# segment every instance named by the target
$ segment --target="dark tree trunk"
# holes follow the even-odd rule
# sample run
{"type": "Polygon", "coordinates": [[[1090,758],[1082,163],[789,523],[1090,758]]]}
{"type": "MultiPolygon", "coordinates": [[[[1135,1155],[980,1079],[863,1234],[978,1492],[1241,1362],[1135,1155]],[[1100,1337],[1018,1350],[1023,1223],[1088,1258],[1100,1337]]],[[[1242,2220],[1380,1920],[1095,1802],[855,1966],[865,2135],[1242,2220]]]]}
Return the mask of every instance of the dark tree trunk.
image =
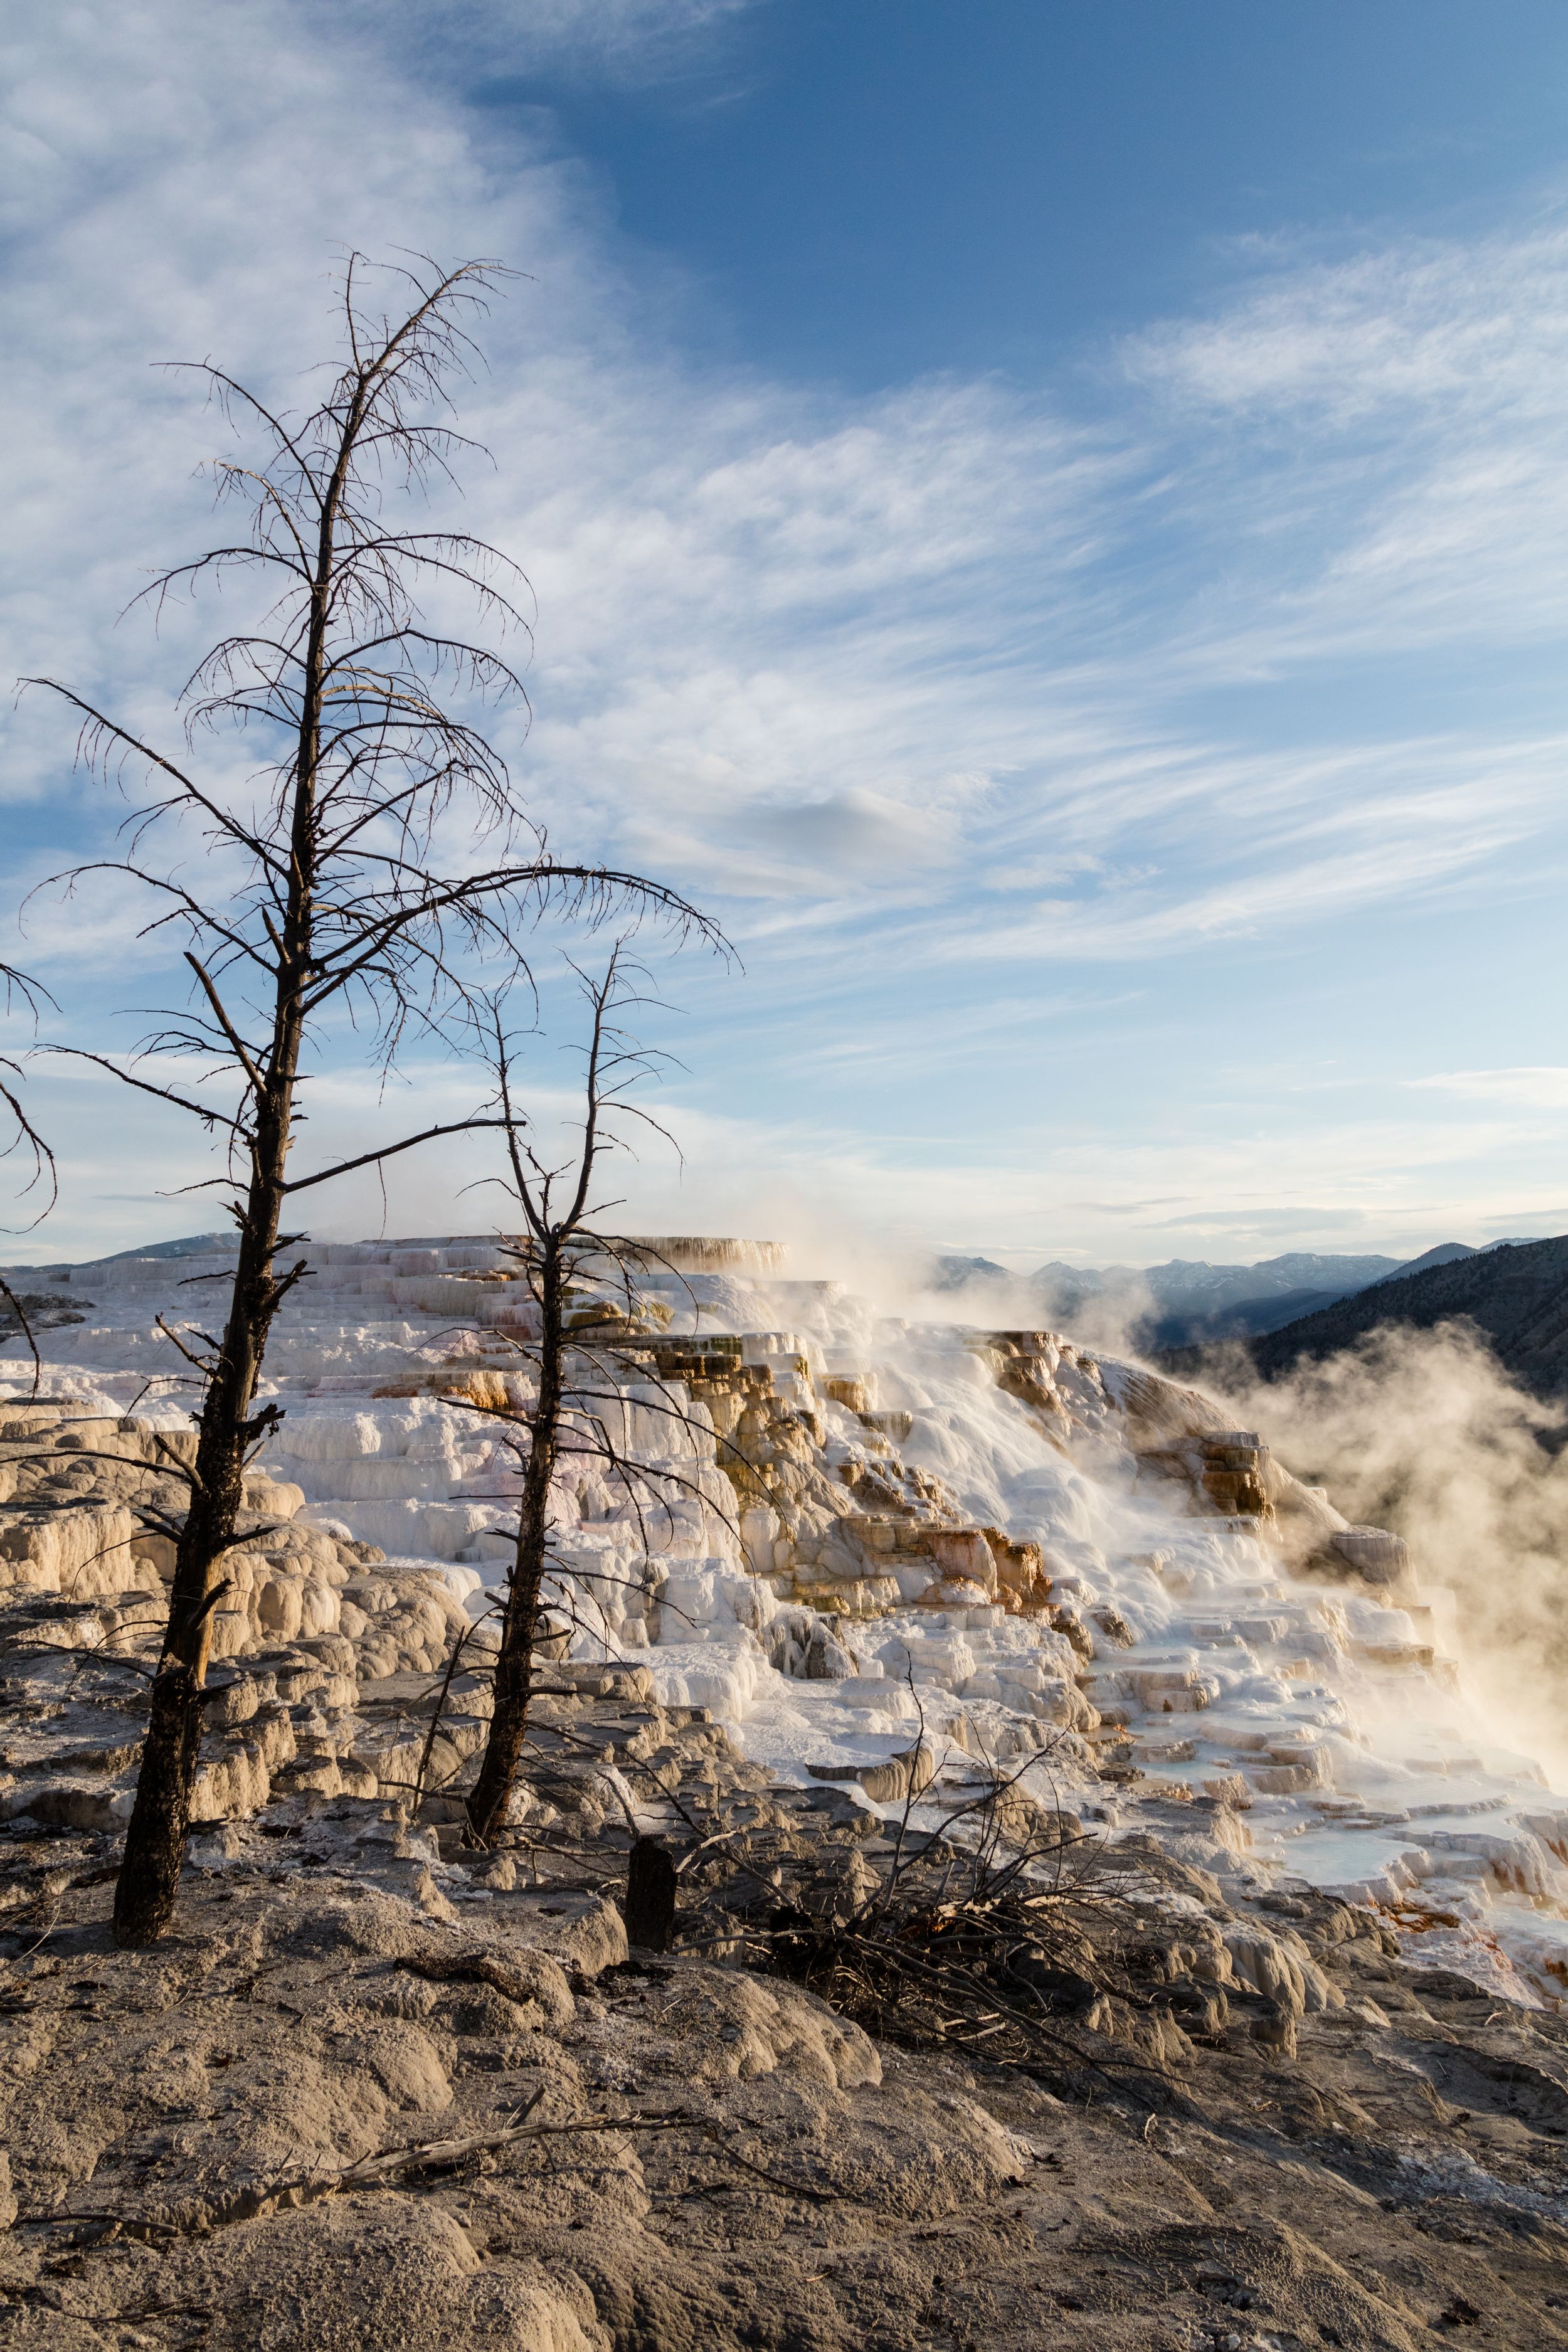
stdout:
{"type": "Polygon", "coordinates": [[[272,1039],[257,1093],[251,1165],[228,1318],[201,1408],[189,1508],[176,1549],[170,1613],[115,1896],[112,1933],[122,1947],[154,1943],[172,1919],[186,1850],[201,1740],[203,1697],[215,1610],[223,1591],[223,1559],[236,1539],[248,1444],[258,1432],[250,1415],[270,1327],[285,1286],[275,1271],[303,1025],[303,992],[310,958],[324,614],[333,562],[332,507],[323,515],[306,666],[306,687],[293,784],[288,906],[278,958],[272,1039]]]}
{"type": "Polygon", "coordinates": [[[557,1457],[563,1394],[564,1268],[559,1245],[552,1234],[542,1245],[537,1277],[542,1318],[539,1398],[531,1421],[531,1442],[519,1514],[519,1528],[495,1675],[493,1717],[479,1774],[467,1807],[471,1835],[490,1843],[501,1828],[515,1783],[527,1728],[542,1582],[549,1568],[549,1496],[557,1457]]]}
{"type": "Polygon", "coordinates": [[[153,1943],[170,1923],[188,1840],[191,1803],[199,1757],[203,1697],[215,1609],[222,1596],[224,1559],[233,1544],[241,1510],[247,1448],[255,1430],[250,1415],[268,1331],[281,1291],[273,1265],[284,1194],[284,1173],[300,1025],[284,1012],[279,1058],[288,1073],[258,1123],[257,1166],[250,1186],[228,1320],[217,1365],[202,1404],[190,1504],[177,1547],[169,1618],[135,1798],[116,1889],[112,1932],[121,1946],[153,1943]]]}
{"type": "Polygon", "coordinates": [[[669,1950],[674,1936],[677,1880],[674,1860],[668,1847],[654,1838],[638,1836],[629,1856],[625,1918],[628,1944],[640,1948],[661,1952],[669,1950]]]}
{"type": "Polygon", "coordinates": [[[283,1138],[253,1179],[220,1360],[203,1402],[189,1507],[177,1547],[168,1626],[153,1690],[151,1720],[116,1889],[112,1932],[122,1947],[155,1942],[171,1920],[185,1853],[201,1738],[203,1696],[215,1609],[222,1596],[224,1558],[233,1544],[241,1507],[250,1412],[279,1288],[272,1264],[281,1208],[286,1124],[268,1118],[261,1122],[261,1139],[283,1138]]]}

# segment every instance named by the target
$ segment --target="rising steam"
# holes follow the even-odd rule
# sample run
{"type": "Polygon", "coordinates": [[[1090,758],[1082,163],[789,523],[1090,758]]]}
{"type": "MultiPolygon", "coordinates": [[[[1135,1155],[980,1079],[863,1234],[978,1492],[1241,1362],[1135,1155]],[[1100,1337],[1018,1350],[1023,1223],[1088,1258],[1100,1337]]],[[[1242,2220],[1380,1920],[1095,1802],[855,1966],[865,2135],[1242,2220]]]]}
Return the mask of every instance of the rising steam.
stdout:
{"type": "Polygon", "coordinates": [[[1382,1326],[1342,1352],[1265,1384],[1240,1348],[1229,1351],[1219,1377],[1204,1381],[1245,1426],[1258,1428],[1287,1466],[1310,1483],[1322,1485],[1347,1518],[1396,1529],[1412,1546],[1422,1583],[1454,1591],[1464,1677],[1502,1746],[1531,1751],[1555,1774],[1568,1767],[1568,1451],[1561,1450],[1563,1410],[1543,1404],[1511,1381],[1470,1324],[1451,1321],[1428,1331],[1382,1326]]]}

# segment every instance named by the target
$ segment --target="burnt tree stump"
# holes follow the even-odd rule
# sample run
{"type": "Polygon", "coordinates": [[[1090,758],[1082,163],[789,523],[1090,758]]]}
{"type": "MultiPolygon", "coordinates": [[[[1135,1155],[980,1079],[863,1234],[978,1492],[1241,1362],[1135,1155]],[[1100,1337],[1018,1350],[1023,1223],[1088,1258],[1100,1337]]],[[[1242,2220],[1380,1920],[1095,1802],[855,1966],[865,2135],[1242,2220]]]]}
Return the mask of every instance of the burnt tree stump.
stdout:
{"type": "Polygon", "coordinates": [[[674,1861],[668,1848],[656,1839],[639,1835],[629,1856],[625,1916],[628,1944],[659,1953],[669,1949],[673,1937],[675,1916],[676,1874],[674,1861]]]}

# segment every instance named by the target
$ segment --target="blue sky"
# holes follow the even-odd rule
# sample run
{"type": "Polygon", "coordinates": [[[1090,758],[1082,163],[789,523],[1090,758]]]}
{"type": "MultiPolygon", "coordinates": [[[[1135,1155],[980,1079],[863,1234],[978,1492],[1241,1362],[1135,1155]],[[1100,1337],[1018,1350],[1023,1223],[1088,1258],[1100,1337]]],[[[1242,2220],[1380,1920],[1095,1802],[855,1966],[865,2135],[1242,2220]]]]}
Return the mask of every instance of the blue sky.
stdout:
{"type": "Polygon", "coordinates": [[[672,256],[710,297],[706,316],[687,322],[721,352],[792,378],[879,390],[932,371],[1006,369],[1027,380],[1227,285],[1234,241],[1308,234],[1357,241],[1376,229],[1470,227],[1563,167],[1568,18],[1547,5],[1512,5],[1500,20],[1461,0],[1318,0],[1309,8],[1269,7],[1252,0],[1096,0],[1092,6],[1053,0],[787,0],[717,17],[708,38],[614,78],[571,69],[475,72],[467,94],[505,121],[547,106],[563,149],[595,170],[615,225],[657,261],[672,256]]]}
{"type": "MultiPolygon", "coordinates": [[[[710,904],[742,950],[741,971],[680,958],[658,970],[683,1066],[663,1088],[686,1164],[651,1154],[626,1176],[633,1213],[653,1224],[780,1232],[825,1262],[942,1245],[1013,1259],[1254,1258],[1290,1247],[1381,1250],[1568,1227],[1568,1067],[1563,983],[1568,16],[1547,6],[1013,5],[1013,0],[552,0],[464,5],[89,4],[12,23],[7,64],[7,504],[18,541],[3,616],[13,669],[56,671],[162,733],[203,616],[113,624],[149,564],[200,543],[207,518],[192,470],[216,428],[151,361],[213,352],[283,399],[330,342],[330,257],[343,244],[500,254],[529,274],[497,313],[468,418],[497,453],[469,507],[530,572],[539,600],[531,733],[507,717],[500,736],[558,847],[633,860],[710,904]]],[[[26,1254],[67,1255],[189,1228],[173,1188],[204,1171],[187,1139],[84,1080],[38,1073],[36,1097],[62,1144],[61,1208],[26,1254]]],[[[35,901],[23,947],[79,1040],[170,985],[121,904],[35,901]]],[[[29,700],[12,718],[3,777],[13,898],[110,822],[54,713],[29,700]]],[[[463,1166],[401,1170],[389,1213],[404,1231],[448,1223],[463,1166]]],[[[321,1139],[386,1118],[333,1044],[317,1080],[321,1139]]],[[[321,1214],[324,1234],[380,1223],[380,1201],[347,1192],[321,1214]]],[[[458,1099],[459,1076],[416,1067],[419,1106],[458,1099]]],[[[560,1089],[554,1038],[540,1048],[541,1104],[560,1089]]]]}

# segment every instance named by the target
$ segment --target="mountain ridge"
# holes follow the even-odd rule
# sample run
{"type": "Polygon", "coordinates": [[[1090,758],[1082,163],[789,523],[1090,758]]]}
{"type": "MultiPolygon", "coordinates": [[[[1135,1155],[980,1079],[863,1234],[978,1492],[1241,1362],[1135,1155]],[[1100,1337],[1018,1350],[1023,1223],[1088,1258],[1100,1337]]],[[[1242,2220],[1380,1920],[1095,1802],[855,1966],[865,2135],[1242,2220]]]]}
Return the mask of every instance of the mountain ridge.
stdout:
{"type": "MultiPolygon", "coordinates": [[[[1267,1381],[1278,1380],[1303,1360],[1321,1360],[1384,1324],[1427,1330],[1449,1319],[1468,1319],[1479,1330],[1503,1367],[1544,1401],[1568,1400],[1568,1234],[1540,1241],[1500,1244],[1429,1266],[1397,1282],[1383,1281],[1269,1332],[1241,1339],[1257,1371],[1267,1381]]],[[[1163,1368],[1190,1379],[1215,1369],[1212,1348],[1199,1344],[1157,1350],[1163,1368]]]]}
{"type": "Polygon", "coordinates": [[[1094,1303],[1122,1310],[1126,1337],[1138,1348],[1153,1352],[1267,1335],[1353,1296],[1504,1248],[1528,1245],[1528,1236],[1476,1246],[1450,1240],[1404,1262],[1381,1254],[1346,1255],[1291,1251],[1248,1265],[1174,1259],[1152,1266],[1079,1267],[1049,1260],[1028,1274],[1016,1273],[982,1256],[940,1256],[932,1289],[950,1292],[1006,1284],[1034,1294],[1041,1318],[1069,1324],[1094,1303]]]}

